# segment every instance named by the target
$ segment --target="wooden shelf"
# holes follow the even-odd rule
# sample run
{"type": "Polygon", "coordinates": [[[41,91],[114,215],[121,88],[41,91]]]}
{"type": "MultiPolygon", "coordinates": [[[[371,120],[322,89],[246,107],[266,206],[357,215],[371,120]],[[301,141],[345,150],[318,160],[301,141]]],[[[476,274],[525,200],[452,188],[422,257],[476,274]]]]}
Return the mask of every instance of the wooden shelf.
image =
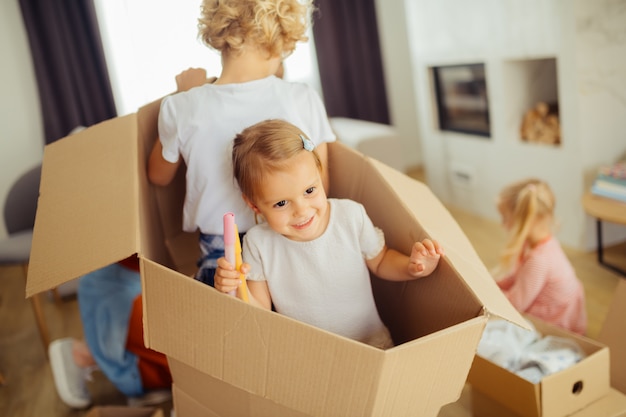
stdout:
{"type": "Polygon", "coordinates": [[[582,201],[584,209],[589,215],[601,220],[619,224],[626,225],[626,203],[616,200],[596,195],[589,191],[584,194],[582,201]]]}

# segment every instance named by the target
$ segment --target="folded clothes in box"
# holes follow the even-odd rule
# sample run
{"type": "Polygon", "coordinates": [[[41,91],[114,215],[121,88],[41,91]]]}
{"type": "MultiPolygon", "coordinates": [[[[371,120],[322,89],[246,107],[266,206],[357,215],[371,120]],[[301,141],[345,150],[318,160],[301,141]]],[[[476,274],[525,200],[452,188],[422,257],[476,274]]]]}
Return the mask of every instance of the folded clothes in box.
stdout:
{"type": "Polygon", "coordinates": [[[585,353],[575,341],[568,338],[550,335],[543,335],[534,328],[527,330],[504,320],[490,320],[486,327],[477,350],[478,355],[495,363],[500,366],[533,383],[539,383],[544,377],[566,369],[574,365],[585,357],[585,353]]]}

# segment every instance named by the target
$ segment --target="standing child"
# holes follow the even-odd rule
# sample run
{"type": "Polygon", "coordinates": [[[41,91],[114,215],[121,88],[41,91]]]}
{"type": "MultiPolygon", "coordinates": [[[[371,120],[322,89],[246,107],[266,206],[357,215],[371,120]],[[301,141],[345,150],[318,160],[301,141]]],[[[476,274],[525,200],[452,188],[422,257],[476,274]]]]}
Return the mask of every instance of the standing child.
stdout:
{"type": "MultiPolygon", "coordinates": [[[[154,184],[165,185],[172,180],[183,158],[187,164],[187,188],[184,217],[185,230],[192,231],[198,227],[202,231],[201,244],[204,254],[197,277],[212,285],[214,259],[224,252],[221,228],[215,228],[216,221],[220,226],[222,213],[213,212],[212,204],[222,202],[230,207],[241,202],[239,194],[232,191],[234,182],[230,167],[230,146],[235,133],[246,126],[270,115],[296,120],[321,139],[319,149],[321,155],[326,155],[325,145],[321,142],[335,140],[322,103],[312,89],[303,84],[287,83],[271,74],[282,72],[282,60],[294,50],[297,41],[304,41],[311,3],[302,3],[297,0],[240,1],[236,0],[205,0],[199,25],[200,35],[204,42],[222,53],[223,68],[219,78],[207,80],[205,71],[197,69],[186,70],[176,77],[179,92],[192,90],[164,98],[159,123],[160,140],[156,141],[148,163],[149,177],[154,184]]],[[[142,315],[139,273],[116,264],[90,274],[83,279],[83,290],[79,290],[79,303],[86,341],[63,339],[52,345],[51,358],[56,386],[64,401],[71,407],[82,408],[91,403],[84,377],[84,369],[96,364],[119,390],[129,397],[130,402],[152,402],[163,398],[162,394],[171,388],[171,377],[165,355],[146,348],[143,343],[142,315]]],[[[242,204],[236,212],[240,219],[249,218],[242,226],[253,223],[253,214],[242,204]]],[[[131,268],[139,269],[136,257],[131,268]]]]}
{"type": "MultiPolygon", "coordinates": [[[[188,232],[200,231],[200,245],[202,253],[196,278],[212,286],[217,259],[223,255],[222,217],[224,212],[233,211],[237,217],[240,231],[245,233],[254,223],[254,215],[241,199],[233,179],[230,158],[232,139],[243,128],[269,118],[281,118],[298,125],[309,135],[315,138],[318,152],[324,163],[327,158],[326,142],[335,141],[324,107],[317,93],[305,84],[287,82],[274,75],[280,67],[282,60],[293,51],[297,42],[306,40],[305,34],[312,5],[311,1],[285,0],[243,1],[237,0],[204,0],[200,20],[200,36],[204,43],[221,53],[223,69],[216,81],[164,99],[159,116],[159,139],[155,144],[149,160],[148,173],[150,180],[157,185],[166,185],[172,180],[182,159],[186,164],[186,191],[183,215],[183,229],[188,232]]],[[[328,182],[325,172],[324,185],[328,182]]]]}
{"type": "Polygon", "coordinates": [[[539,318],[545,321],[583,335],[586,331],[587,320],[584,289],[567,257],[553,234],[555,199],[554,195],[547,183],[537,179],[528,179],[508,185],[500,193],[497,206],[502,218],[503,225],[509,233],[509,240],[501,256],[501,260],[495,273],[498,284],[509,300],[519,311],[539,318]]]}
{"type": "MultiPolygon", "coordinates": [[[[267,120],[246,129],[235,138],[232,154],[233,172],[247,206],[267,221],[250,229],[244,238],[243,247],[244,264],[241,269],[246,275],[252,302],[269,310],[273,304],[277,312],[332,332],[382,348],[394,346],[389,333],[379,317],[372,292],[368,270],[384,280],[403,281],[429,276],[436,267],[443,252],[438,243],[428,239],[414,244],[410,257],[386,247],[383,232],[373,225],[361,204],[348,199],[327,199],[321,176],[323,165],[312,142],[302,130],[282,120],[267,120]]],[[[239,273],[223,258],[219,258],[215,287],[222,292],[230,292],[237,287],[239,273]]]]}

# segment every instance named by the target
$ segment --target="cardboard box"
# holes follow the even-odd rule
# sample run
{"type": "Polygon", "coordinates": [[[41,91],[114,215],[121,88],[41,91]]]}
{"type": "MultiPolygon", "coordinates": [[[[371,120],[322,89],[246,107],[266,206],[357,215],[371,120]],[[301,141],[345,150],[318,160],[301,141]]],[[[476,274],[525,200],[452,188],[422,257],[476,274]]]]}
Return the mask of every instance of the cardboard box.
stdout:
{"type": "Polygon", "coordinates": [[[609,347],[611,355],[611,385],[626,395],[626,325],[624,321],[626,317],[626,279],[620,279],[617,286],[608,312],[599,335],[597,339],[609,347]]]}
{"type": "Polygon", "coordinates": [[[476,355],[468,377],[473,392],[478,392],[498,403],[515,414],[526,417],[560,417],[572,414],[608,394],[610,390],[609,374],[609,349],[603,344],[549,324],[537,319],[528,317],[538,332],[544,335],[551,335],[573,339],[587,356],[575,365],[563,371],[544,377],[539,384],[534,384],[484,358],[476,355]]]}
{"type": "Polygon", "coordinates": [[[175,384],[176,388],[174,398],[175,408],[180,416],[189,417],[210,415],[223,417],[228,416],[269,417],[306,417],[306,414],[287,408],[268,399],[253,394],[233,386],[225,386],[223,382],[170,357],[169,363],[172,373],[178,377],[175,384]],[[181,410],[188,410],[183,413],[181,410]]]}
{"type": "Polygon", "coordinates": [[[172,389],[173,397],[176,407],[173,411],[176,416],[193,417],[219,417],[219,415],[214,413],[209,409],[206,408],[192,397],[183,391],[175,384],[173,384],[172,389]]]}
{"type": "MultiPolygon", "coordinates": [[[[608,394],[588,405],[583,409],[567,416],[571,417],[626,417],[626,396],[619,391],[612,388],[608,394]]],[[[513,412],[504,406],[478,391],[473,390],[471,394],[472,414],[475,417],[526,417],[513,412]]]]}
{"type": "MultiPolygon", "coordinates": [[[[199,251],[196,235],[181,232],[184,185],[184,166],[173,183],[160,189],[147,183],[146,160],[157,136],[158,100],[133,114],[110,120],[46,146],[44,153],[42,180],[26,293],[30,296],[136,253],[140,259],[144,300],[145,344],[210,379],[217,399],[243,396],[266,405],[311,416],[435,416],[440,407],[459,398],[485,324],[492,314],[526,326],[526,322],[504,297],[457,223],[426,186],[339,143],[329,145],[331,196],[357,200],[364,204],[374,223],[383,229],[389,246],[408,254],[414,241],[429,237],[440,240],[447,254],[431,278],[402,283],[392,283],[372,277],[373,288],[382,319],[388,325],[397,346],[385,351],[332,334],[273,312],[255,308],[191,279],[199,251]]],[[[172,369],[176,387],[192,381],[188,373],[172,369]]],[[[193,398],[201,403],[203,394],[193,398]]]]}
{"type": "Polygon", "coordinates": [[[164,413],[161,409],[152,407],[136,407],[114,406],[95,406],[88,411],[85,417],[164,417],[164,413]]]}

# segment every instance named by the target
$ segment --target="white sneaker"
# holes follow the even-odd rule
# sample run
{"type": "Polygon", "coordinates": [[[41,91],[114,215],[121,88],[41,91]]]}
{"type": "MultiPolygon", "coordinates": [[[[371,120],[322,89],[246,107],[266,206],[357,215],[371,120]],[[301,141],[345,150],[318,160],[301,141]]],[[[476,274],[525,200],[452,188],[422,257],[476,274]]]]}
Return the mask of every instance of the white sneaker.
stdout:
{"type": "Polygon", "coordinates": [[[74,362],[72,352],[73,338],[64,338],[53,341],[49,346],[49,358],[52,372],[55,384],[58,394],[64,403],[73,408],[84,408],[91,404],[91,400],[90,395],[87,389],[85,378],[85,371],[74,362]]]}

